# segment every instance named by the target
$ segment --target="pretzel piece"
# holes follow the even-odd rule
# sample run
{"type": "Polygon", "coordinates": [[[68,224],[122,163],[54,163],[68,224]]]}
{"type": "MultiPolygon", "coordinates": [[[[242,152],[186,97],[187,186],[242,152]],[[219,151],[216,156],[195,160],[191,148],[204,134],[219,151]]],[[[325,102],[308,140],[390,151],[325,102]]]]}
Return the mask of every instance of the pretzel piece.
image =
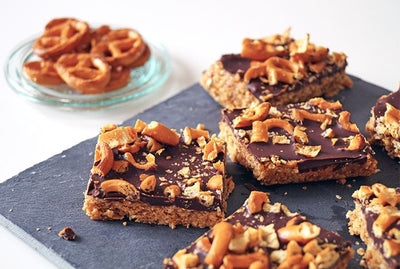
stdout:
{"type": "Polygon", "coordinates": [[[63,54],[71,52],[83,43],[84,39],[88,35],[90,30],[89,25],[85,22],[74,19],[68,18],[58,18],[60,19],[55,19],[49,22],[46,26],[44,34],[37,39],[33,45],[33,50],[35,54],[42,58],[46,59],[53,58],[57,58],[63,54]]]}
{"type": "Polygon", "coordinates": [[[85,94],[91,94],[103,92],[105,87],[109,83],[111,76],[111,72],[110,67],[103,59],[94,57],[89,54],[84,53],[80,54],[67,54],[60,57],[56,62],[55,67],[58,73],[69,86],[85,94]]]}
{"type": "Polygon", "coordinates": [[[55,68],[54,67],[54,63],[50,61],[43,60],[41,61],[36,61],[28,62],[23,65],[23,70],[25,75],[32,81],[38,84],[45,85],[58,85],[64,83],[64,82],[58,74],[55,68]]]}
{"type": "Polygon", "coordinates": [[[210,250],[205,258],[205,263],[213,266],[218,267],[221,263],[228,249],[229,243],[233,236],[233,226],[229,223],[224,221],[215,225],[213,229],[212,234],[213,240],[211,245],[210,250]]]}

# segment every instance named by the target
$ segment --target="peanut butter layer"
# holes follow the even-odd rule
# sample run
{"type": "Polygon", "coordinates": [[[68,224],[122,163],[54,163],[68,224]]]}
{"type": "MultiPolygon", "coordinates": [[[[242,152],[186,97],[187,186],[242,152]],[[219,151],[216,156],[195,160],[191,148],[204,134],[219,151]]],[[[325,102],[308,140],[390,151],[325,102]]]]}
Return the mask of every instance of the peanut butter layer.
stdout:
{"type": "Polygon", "coordinates": [[[348,261],[353,255],[351,244],[338,234],[324,229],[307,220],[304,216],[289,211],[286,206],[279,203],[271,204],[266,193],[253,191],[243,206],[230,216],[216,225],[208,232],[186,248],[179,251],[170,259],[165,259],[163,268],[292,268],[296,266],[303,268],[346,268],[348,261]]]}
{"type": "Polygon", "coordinates": [[[370,186],[361,186],[360,189],[354,192],[353,196],[356,207],[354,210],[347,213],[347,218],[349,218],[349,228],[350,234],[360,235],[362,240],[366,243],[367,247],[366,253],[363,260],[368,268],[400,268],[400,188],[389,188],[379,183],[370,186]]]}
{"type": "MultiPolygon", "coordinates": [[[[135,126],[119,127],[113,126],[104,128],[98,139],[94,164],[91,173],[86,194],[87,200],[92,196],[90,209],[86,206],[86,211],[92,218],[109,219],[106,214],[97,214],[93,207],[107,205],[107,203],[100,203],[98,199],[114,202],[116,212],[108,214],[117,218],[127,217],[134,218],[127,212],[121,212],[121,208],[130,208],[133,204],[115,206],[120,202],[128,201],[134,203],[140,203],[141,207],[146,206],[175,207],[190,210],[215,213],[222,219],[225,211],[227,197],[232,188],[226,178],[225,171],[225,143],[214,135],[210,137],[209,132],[200,127],[196,129],[186,127],[180,136],[173,130],[157,122],[152,122],[148,124],[138,120],[135,126]]],[[[108,210],[100,207],[98,212],[108,210]]],[[[136,219],[145,219],[136,216],[139,212],[135,212],[136,219]]],[[[185,224],[189,223],[185,219],[185,224]]],[[[175,225],[178,221],[174,221],[175,225]]]]}
{"type": "MultiPolygon", "coordinates": [[[[222,117],[220,126],[223,130],[222,134],[225,139],[232,141],[237,146],[228,148],[228,152],[232,159],[241,162],[242,158],[234,157],[238,154],[252,156],[260,165],[264,165],[266,170],[272,170],[271,165],[277,170],[281,169],[286,170],[285,177],[293,179],[304,173],[317,170],[334,165],[334,171],[352,164],[362,165],[357,169],[353,169],[352,174],[335,175],[341,177],[367,175],[374,173],[376,169],[376,161],[372,158],[373,152],[370,146],[355,124],[349,121],[350,113],[342,110],[342,105],[338,102],[329,102],[321,98],[314,98],[308,102],[275,107],[266,102],[246,109],[222,110],[222,117]],[[361,167],[367,162],[371,163],[366,170],[361,167]]],[[[268,173],[255,176],[259,179],[268,182],[268,173]]],[[[287,183],[284,177],[281,181],[287,183]]]]}

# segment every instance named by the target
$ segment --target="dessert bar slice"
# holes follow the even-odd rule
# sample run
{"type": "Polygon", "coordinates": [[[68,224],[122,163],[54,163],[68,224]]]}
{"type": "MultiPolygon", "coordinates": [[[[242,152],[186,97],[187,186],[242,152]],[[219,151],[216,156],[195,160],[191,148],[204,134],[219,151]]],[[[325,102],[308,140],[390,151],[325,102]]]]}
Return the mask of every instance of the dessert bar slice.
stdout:
{"type": "Polygon", "coordinates": [[[245,38],[242,43],[242,49],[241,54],[227,54],[205,71],[201,79],[201,84],[218,103],[227,108],[243,108],[248,107],[252,104],[256,104],[267,101],[274,105],[292,103],[305,101],[313,97],[325,95],[327,97],[331,97],[337,94],[341,90],[347,87],[352,87],[352,80],[344,73],[347,64],[345,53],[329,53],[329,49],[310,43],[308,33],[306,38],[296,40],[290,37],[288,28],[283,35],[275,35],[259,39],[253,39],[245,38]]]}
{"type": "Polygon", "coordinates": [[[346,268],[349,260],[354,254],[351,244],[338,234],[324,229],[307,220],[304,216],[289,211],[286,206],[279,203],[271,204],[266,193],[253,191],[243,206],[223,221],[215,225],[212,229],[186,248],[180,250],[170,259],[164,259],[164,268],[168,269],[177,268],[250,268],[254,269],[273,268],[346,268]]]}
{"type": "Polygon", "coordinates": [[[375,106],[372,108],[371,113],[372,115],[366,126],[366,131],[370,133],[369,141],[374,144],[376,144],[384,146],[390,157],[395,158],[395,157],[400,158],[400,88],[399,90],[388,95],[385,95],[379,98],[375,106]]]}
{"type": "Polygon", "coordinates": [[[350,177],[371,175],[377,171],[377,162],[373,157],[374,152],[355,124],[349,121],[350,113],[342,110],[342,106],[339,101],[329,102],[322,98],[313,98],[307,102],[274,107],[267,102],[256,105],[246,109],[222,110],[222,118],[220,122],[220,137],[228,143],[228,153],[232,161],[237,162],[251,170],[256,178],[266,185],[299,182],[307,182],[331,179],[339,179],[350,177]]]}
{"type": "Polygon", "coordinates": [[[400,188],[389,188],[379,183],[369,186],[361,186],[359,190],[355,191],[353,195],[355,205],[355,209],[346,213],[349,220],[349,232],[353,235],[360,235],[361,239],[365,242],[367,248],[361,264],[368,268],[400,268],[400,188]]]}
{"type": "Polygon", "coordinates": [[[233,182],[225,177],[225,143],[214,135],[210,136],[208,131],[201,125],[196,129],[187,127],[182,131],[183,135],[179,136],[176,132],[157,122],[152,122],[148,125],[138,119],[134,127],[110,125],[103,127],[97,143],[94,162],[85,196],[84,210],[92,219],[101,220],[121,219],[125,217],[139,222],[161,224],[167,224],[172,228],[178,225],[202,227],[211,226],[218,222],[224,217],[228,195],[233,189],[233,182]]]}

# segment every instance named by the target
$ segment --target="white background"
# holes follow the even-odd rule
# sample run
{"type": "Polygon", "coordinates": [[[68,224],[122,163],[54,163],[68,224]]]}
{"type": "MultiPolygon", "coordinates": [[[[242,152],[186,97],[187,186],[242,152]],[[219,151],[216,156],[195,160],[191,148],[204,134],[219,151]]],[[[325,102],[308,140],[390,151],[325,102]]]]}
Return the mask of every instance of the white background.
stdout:
{"type": "MultiPolygon", "coordinates": [[[[172,62],[172,75],[164,86],[146,97],[128,104],[122,108],[91,112],[67,111],[32,103],[15,94],[6,82],[2,71],[0,75],[0,140],[1,144],[0,165],[0,183],[21,171],[83,140],[97,135],[100,127],[107,123],[118,123],[161,101],[198,81],[202,71],[219,58],[221,54],[240,51],[242,37],[259,37],[280,32],[290,25],[294,37],[303,37],[308,31],[311,35],[311,41],[328,47],[334,51],[344,51],[348,56],[348,73],[390,90],[397,90],[399,80],[400,46],[400,23],[398,15],[400,10],[400,1],[321,1],[205,1],[73,1],[21,1],[11,0],[1,6],[0,13],[1,36],[0,47],[0,63],[4,64],[10,52],[18,43],[36,33],[41,32],[46,22],[55,17],[75,17],[89,22],[119,25],[137,29],[151,41],[163,43],[169,52],[172,62]]],[[[0,226],[0,268],[54,268],[54,265],[6,230],[0,226]]]]}

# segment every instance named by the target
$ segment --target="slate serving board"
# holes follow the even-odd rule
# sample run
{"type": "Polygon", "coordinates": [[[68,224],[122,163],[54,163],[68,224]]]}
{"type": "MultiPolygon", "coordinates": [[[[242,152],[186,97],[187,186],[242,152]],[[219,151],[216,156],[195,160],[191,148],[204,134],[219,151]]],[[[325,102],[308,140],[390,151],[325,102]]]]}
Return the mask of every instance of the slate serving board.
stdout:
{"type": "MultiPolygon", "coordinates": [[[[177,227],[174,231],[167,227],[128,222],[128,226],[123,226],[121,221],[91,221],[81,209],[83,202],[83,197],[92,163],[96,138],[91,138],[59,154],[24,171],[0,185],[0,222],[61,268],[160,268],[164,257],[169,257],[204,233],[207,229],[177,227]],[[66,241],[57,237],[57,232],[67,225],[71,225],[79,238],[75,241],[66,241]]],[[[228,171],[233,177],[237,186],[228,201],[228,215],[233,212],[244,202],[250,191],[243,185],[248,182],[260,190],[270,192],[271,202],[283,202],[292,210],[304,214],[311,220],[324,227],[338,232],[352,242],[361,242],[360,246],[354,244],[356,250],[359,246],[365,247],[359,238],[350,236],[347,231],[346,212],[354,206],[350,195],[362,184],[370,184],[381,182],[390,186],[399,186],[400,174],[398,160],[392,160],[379,148],[375,148],[380,173],[367,178],[347,179],[352,186],[340,185],[334,181],[304,184],[294,184],[266,187],[259,184],[247,170],[229,161],[227,167],[228,171]],[[338,200],[335,195],[340,195],[344,199],[338,200]]],[[[139,118],[147,122],[154,120],[159,121],[172,128],[182,128],[187,125],[194,127],[198,123],[205,123],[212,133],[217,133],[220,107],[199,85],[195,84],[172,98],[128,120],[124,124],[133,124],[139,118]]],[[[336,99],[340,100],[346,109],[352,113],[351,118],[362,130],[370,115],[370,109],[380,95],[388,93],[388,91],[352,76],[354,83],[353,89],[342,91],[336,99]]],[[[360,256],[356,256],[350,263],[350,268],[358,268],[360,256]]]]}

